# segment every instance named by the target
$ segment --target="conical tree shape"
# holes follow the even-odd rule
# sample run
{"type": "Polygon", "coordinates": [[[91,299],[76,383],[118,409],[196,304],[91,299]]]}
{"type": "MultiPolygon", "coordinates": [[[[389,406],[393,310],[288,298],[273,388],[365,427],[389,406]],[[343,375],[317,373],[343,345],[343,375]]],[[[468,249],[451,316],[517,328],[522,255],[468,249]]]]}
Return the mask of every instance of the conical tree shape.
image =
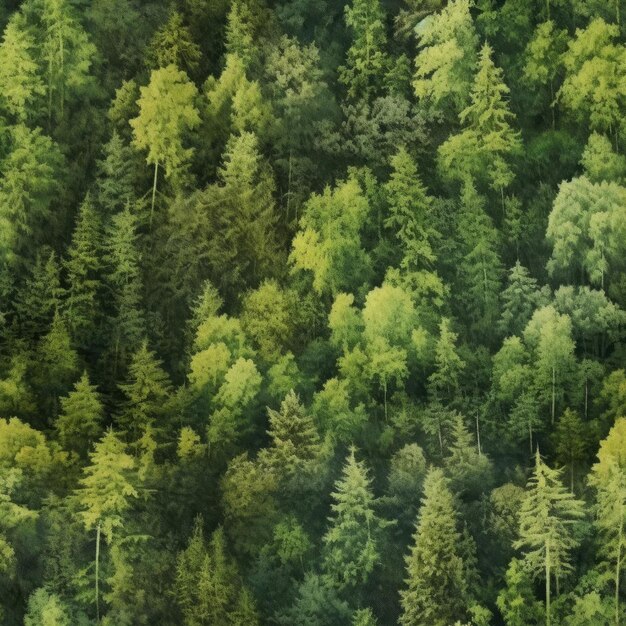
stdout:
{"type": "Polygon", "coordinates": [[[134,190],[133,153],[130,147],[126,146],[117,131],[114,131],[111,138],[103,147],[103,159],[98,162],[97,197],[98,203],[107,215],[112,215],[122,210],[134,200],[135,196],[134,190]]]}
{"type": "Polygon", "coordinates": [[[433,240],[437,237],[429,222],[430,218],[429,213],[432,208],[432,199],[427,192],[419,177],[417,167],[406,149],[402,146],[391,160],[392,172],[389,180],[385,185],[389,206],[390,215],[385,221],[385,226],[392,229],[401,247],[403,254],[402,265],[408,269],[417,270],[432,266],[436,258],[433,248],[433,240]]]}
{"type": "Polygon", "coordinates": [[[323,539],[325,556],[323,567],[339,588],[354,588],[367,581],[380,558],[379,532],[389,523],[378,517],[374,510],[376,505],[368,475],[364,463],[356,460],[354,447],[348,456],[342,472],[342,477],[335,483],[335,491],[331,494],[334,502],[331,506],[333,516],[329,519],[330,527],[323,539]]]}
{"type": "Polygon", "coordinates": [[[519,540],[515,543],[515,547],[524,549],[524,561],[530,572],[544,576],[546,588],[546,625],[551,626],[551,586],[552,576],[561,577],[571,571],[571,552],[579,544],[572,531],[573,524],[583,516],[583,503],[575,498],[564,486],[561,481],[561,471],[550,468],[543,462],[537,449],[533,473],[528,482],[526,496],[520,512],[519,540]]]}
{"type": "Polygon", "coordinates": [[[100,323],[100,299],[102,287],[102,226],[89,193],[80,207],[75,228],[64,265],[67,277],[67,294],[64,306],[64,312],[73,337],[77,345],[83,348],[93,345],[96,331],[100,323]]]}
{"type": "Polygon", "coordinates": [[[527,269],[518,261],[508,272],[507,285],[501,295],[502,305],[502,311],[498,326],[502,334],[506,336],[515,335],[519,336],[530,319],[540,296],[536,280],[530,276],[527,269]]]}
{"type": "Polygon", "coordinates": [[[456,349],[456,343],[457,335],[450,328],[450,321],[445,317],[440,324],[440,335],[435,346],[435,371],[428,379],[429,390],[434,399],[449,402],[454,399],[459,383],[459,376],[463,369],[465,364],[459,356],[456,349]]]}
{"type": "Polygon", "coordinates": [[[104,409],[95,385],[91,385],[86,370],[67,397],[61,398],[61,412],[57,420],[56,425],[60,441],[67,450],[74,450],[85,458],[92,442],[96,440],[102,429],[102,423],[104,415],[104,409]]]}
{"type": "Polygon", "coordinates": [[[406,589],[401,592],[402,614],[400,618],[401,626],[449,626],[457,620],[463,621],[467,610],[466,596],[467,592],[464,577],[464,564],[459,551],[461,536],[457,528],[457,515],[452,494],[441,469],[431,468],[424,482],[424,494],[410,554],[406,557],[407,569],[406,589]]]}
{"type": "Polygon", "coordinates": [[[147,426],[152,425],[159,429],[158,419],[164,413],[164,404],[171,394],[171,383],[154,352],[150,351],[145,340],[133,357],[129,367],[128,382],[119,386],[125,397],[125,403],[117,421],[127,436],[131,441],[137,441],[147,426]]]}

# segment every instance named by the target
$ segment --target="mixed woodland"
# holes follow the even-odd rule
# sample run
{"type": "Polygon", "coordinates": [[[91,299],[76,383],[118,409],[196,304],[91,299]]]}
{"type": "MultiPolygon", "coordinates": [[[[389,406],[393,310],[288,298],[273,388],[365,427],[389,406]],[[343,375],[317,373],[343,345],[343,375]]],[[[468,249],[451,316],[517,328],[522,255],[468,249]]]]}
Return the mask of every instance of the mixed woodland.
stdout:
{"type": "Polygon", "coordinates": [[[2,0],[0,8],[0,621],[8,626],[386,626],[620,626],[626,618],[626,4],[619,0],[2,0]]]}

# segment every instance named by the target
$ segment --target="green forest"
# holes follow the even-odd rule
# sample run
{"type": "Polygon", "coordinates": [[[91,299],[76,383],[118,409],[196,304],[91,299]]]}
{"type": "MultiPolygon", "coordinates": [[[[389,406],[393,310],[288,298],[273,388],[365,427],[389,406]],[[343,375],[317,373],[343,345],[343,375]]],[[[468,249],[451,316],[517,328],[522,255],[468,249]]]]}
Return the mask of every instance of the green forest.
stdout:
{"type": "Polygon", "coordinates": [[[626,0],[0,0],[0,624],[12,626],[626,626],[626,0]]]}

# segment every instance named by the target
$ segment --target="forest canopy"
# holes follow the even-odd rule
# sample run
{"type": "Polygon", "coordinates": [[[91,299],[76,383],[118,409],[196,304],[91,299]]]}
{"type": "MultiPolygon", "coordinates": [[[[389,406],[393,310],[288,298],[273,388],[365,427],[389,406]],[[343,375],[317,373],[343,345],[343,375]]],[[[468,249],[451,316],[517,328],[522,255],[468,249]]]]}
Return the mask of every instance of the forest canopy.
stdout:
{"type": "Polygon", "coordinates": [[[626,618],[626,1],[611,0],[3,0],[0,10],[0,621],[8,626],[387,626],[621,626],[626,618]]]}

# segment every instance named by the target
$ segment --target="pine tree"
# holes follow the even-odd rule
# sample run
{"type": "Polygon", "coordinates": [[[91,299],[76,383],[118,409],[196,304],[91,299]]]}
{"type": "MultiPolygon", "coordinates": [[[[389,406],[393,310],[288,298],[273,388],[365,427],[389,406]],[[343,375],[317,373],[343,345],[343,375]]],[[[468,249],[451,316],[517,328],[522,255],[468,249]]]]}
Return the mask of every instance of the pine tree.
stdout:
{"type": "Polygon", "coordinates": [[[164,426],[158,423],[158,419],[164,415],[165,409],[164,405],[170,396],[171,390],[171,384],[168,376],[154,352],[149,350],[147,341],[143,341],[141,345],[132,358],[129,368],[127,382],[119,386],[125,397],[123,408],[117,419],[119,425],[130,440],[136,442],[149,425],[160,429],[164,426]]]}
{"type": "Polygon", "coordinates": [[[75,382],[74,389],[67,396],[61,398],[61,411],[56,423],[56,428],[58,432],[60,441],[67,450],[74,450],[83,457],[86,457],[92,442],[96,440],[102,431],[102,424],[104,416],[104,409],[95,385],[91,385],[86,371],[84,371],[79,381],[75,382]]]}
{"type": "Polygon", "coordinates": [[[23,13],[15,12],[10,19],[5,28],[0,49],[0,107],[20,122],[24,122],[30,118],[36,117],[41,98],[45,91],[36,60],[36,43],[33,34],[28,28],[23,13]]]}
{"type": "Polygon", "coordinates": [[[457,517],[453,497],[442,471],[436,468],[432,468],[425,479],[424,494],[410,553],[406,558],[407,570],[406,589],[401,592],[402,613],[399,621],[402,626],[416,626],[422,624],[433,626],[448,626],[458,620],[462,620],[467,612],[467,591],[464,576],[464,564],[459,551],[461,536],[457,528],[457,517]]]}
{"type": "Polygon", "coordinates": [[[389,180],[385,185],[390,215],[385,221],[385,226],[393,231],[400,244],[403,255],[401,265],[406,269],[418,270],[432,267],[436,259],[433,246],[438,236],[430,222],[433,201],[420,179],[416,165],[406,149],[402,146],[391,160],[392,172],[389,180]]]}
{"type": "Polygon", "coordinates": [[[599,554],[605,559],[606,565],[613,569],[615,626],[619,626],[621,613],[620,600],[620,585],[623,571],[625,567],[626,543],[626,459],[623,454],[626,447],[626,418],[618,418],[608,435],[600,444],[597,463],[593,467],[588,481],[596,490],[595,510],[596,514],[595,523],[600,535],[599,554]]]}
{"type": "Polygon", "coordinates": [[[465,364],[458,354],[455,346],[457,335],[450,328],[450,322],[447,318],[443,318],[439,326],[440,334],[435,349],[435,370],[428,379],[429,392],[436,400],[449,402],[454,400],[459,386],[459,376],[463,369],[465,364]]]}
{"type": "Polygon", "coordinates": [[[154,165],[154,176],[151,207],[151,221],[154,210],[159,165],[163,166],[167,177],[182,178],[186,166],[193,153],[193,149],[184,147],[186,133],[196,127],[201,121],[194,103],[197,93],[197,89],[184,72],[173,65],[169,66],[152,71],[149,86],[139,88],[141,93],[138,103],[140,115],[130,121],[133,131],[135,144],[139,149],[147,150],[147,163],[154,165]]]}
{"type": "Polygon", "coordinates": [[[461,200],[461,210],[458,221],[459,250],[462,256],[459,263],[460,284],[466,311],[469,315],[475,329],[488,336],[497,319],[499,311],[499,296],[501,285],[500,281],[502,272],[500,259],[497,248],[498,240],[498,232],[486,212],[484,199],[479,195],[471,182],[466,181],[461,200]]]}
{"type": "Polygon", "coordinates": [[[347,54],[346,65],[339,70],[341,82],[346,86],[349,96],[356,100],[360,99],[369,100],[379,92],[382,79],[386,72],[389,60],[385,51],[386,39],[385,15],[380,0],[352,0],[351,4],[345,6],[345,21],[352,33],[352,42],[347,54]]]}
{"type": "Polygon", "coordinates": [[[124,443],[117,437],[113,430],[109,429],[95,446],[94,451],[89,454],[90,464],[84,468],[77,495],[77,499],[80,507],[82,520],[87,531],[96,529],[95,576],[95,602],[97,619],[99,620],[100,589],[99,566],[100,542],[102,533],[110,544],[115,532],[123,526],[124,515],[132,505],[132,499],[139,497],[135,472],[135,461],[126,451],[124,443]]]}
{"type": "Polygon", "coordinates": [[[368,581],[380,557],[380,533],[389,523],[379,517],[375,512],[376,504],[372,491],[371,482],[364,464],[355,459],[355,448],[351,448],[343,468],[342,476],[335,484],[335,491],[331,494],[334,502],[331,506],[333,516],[329,518],[331,525],[323,539],[324,547],[324,569],[335,582],[338,588],[354,589],[368,581]]]}
{"type": "Polygon", "coordinates": [[[513,130],[511,124],[514,120],[514,115],[510,110],[506,101],[509,91],[503,81],[502,70],[494,65],[492,58],[494,50],[486,43],[480,53],[477,71],[471,93],[471,103],[460,114],[459,119],[465,128],[460,134],[450,137],[439,149],[439,159],[440,167],[444,174],[453,179],[464,180],[469,177],[477,181],[487,180],[492,188],[500,192],[504,204],[504,189],[509,186],[514,177],[510,162],[511,157],[517,154],[521,148],[521,140],[518,131],[513,130]]]}
{"type": "Polygon", "coordinates": [[[549,468],[542,460],[537,449],[534,469],[527,485],[527,491],[520,513],[519,540],[513,545],[524,550],[524,564],[535,575],[544,575],[546,590],[546,626],[551,626],[551,595],[552,577],[559,579],[572,570],[570,561],[572,552],[579,544],[573,533],[574,524],[583,516],[583,503],[575,498],[562,484],[560,470],[549,468]]]}
{"type": "Polygon", "coordinates": [[[88,194],[79,209],[75,227],[64,264],[66,272],[67,291],[64,306],[64,313],[76,344],[83,349],[94,344],[101,319],[100,299],[102,287],[101,273],[102,269],[102,241],[101,222],[90,195],[88,194]]]}

